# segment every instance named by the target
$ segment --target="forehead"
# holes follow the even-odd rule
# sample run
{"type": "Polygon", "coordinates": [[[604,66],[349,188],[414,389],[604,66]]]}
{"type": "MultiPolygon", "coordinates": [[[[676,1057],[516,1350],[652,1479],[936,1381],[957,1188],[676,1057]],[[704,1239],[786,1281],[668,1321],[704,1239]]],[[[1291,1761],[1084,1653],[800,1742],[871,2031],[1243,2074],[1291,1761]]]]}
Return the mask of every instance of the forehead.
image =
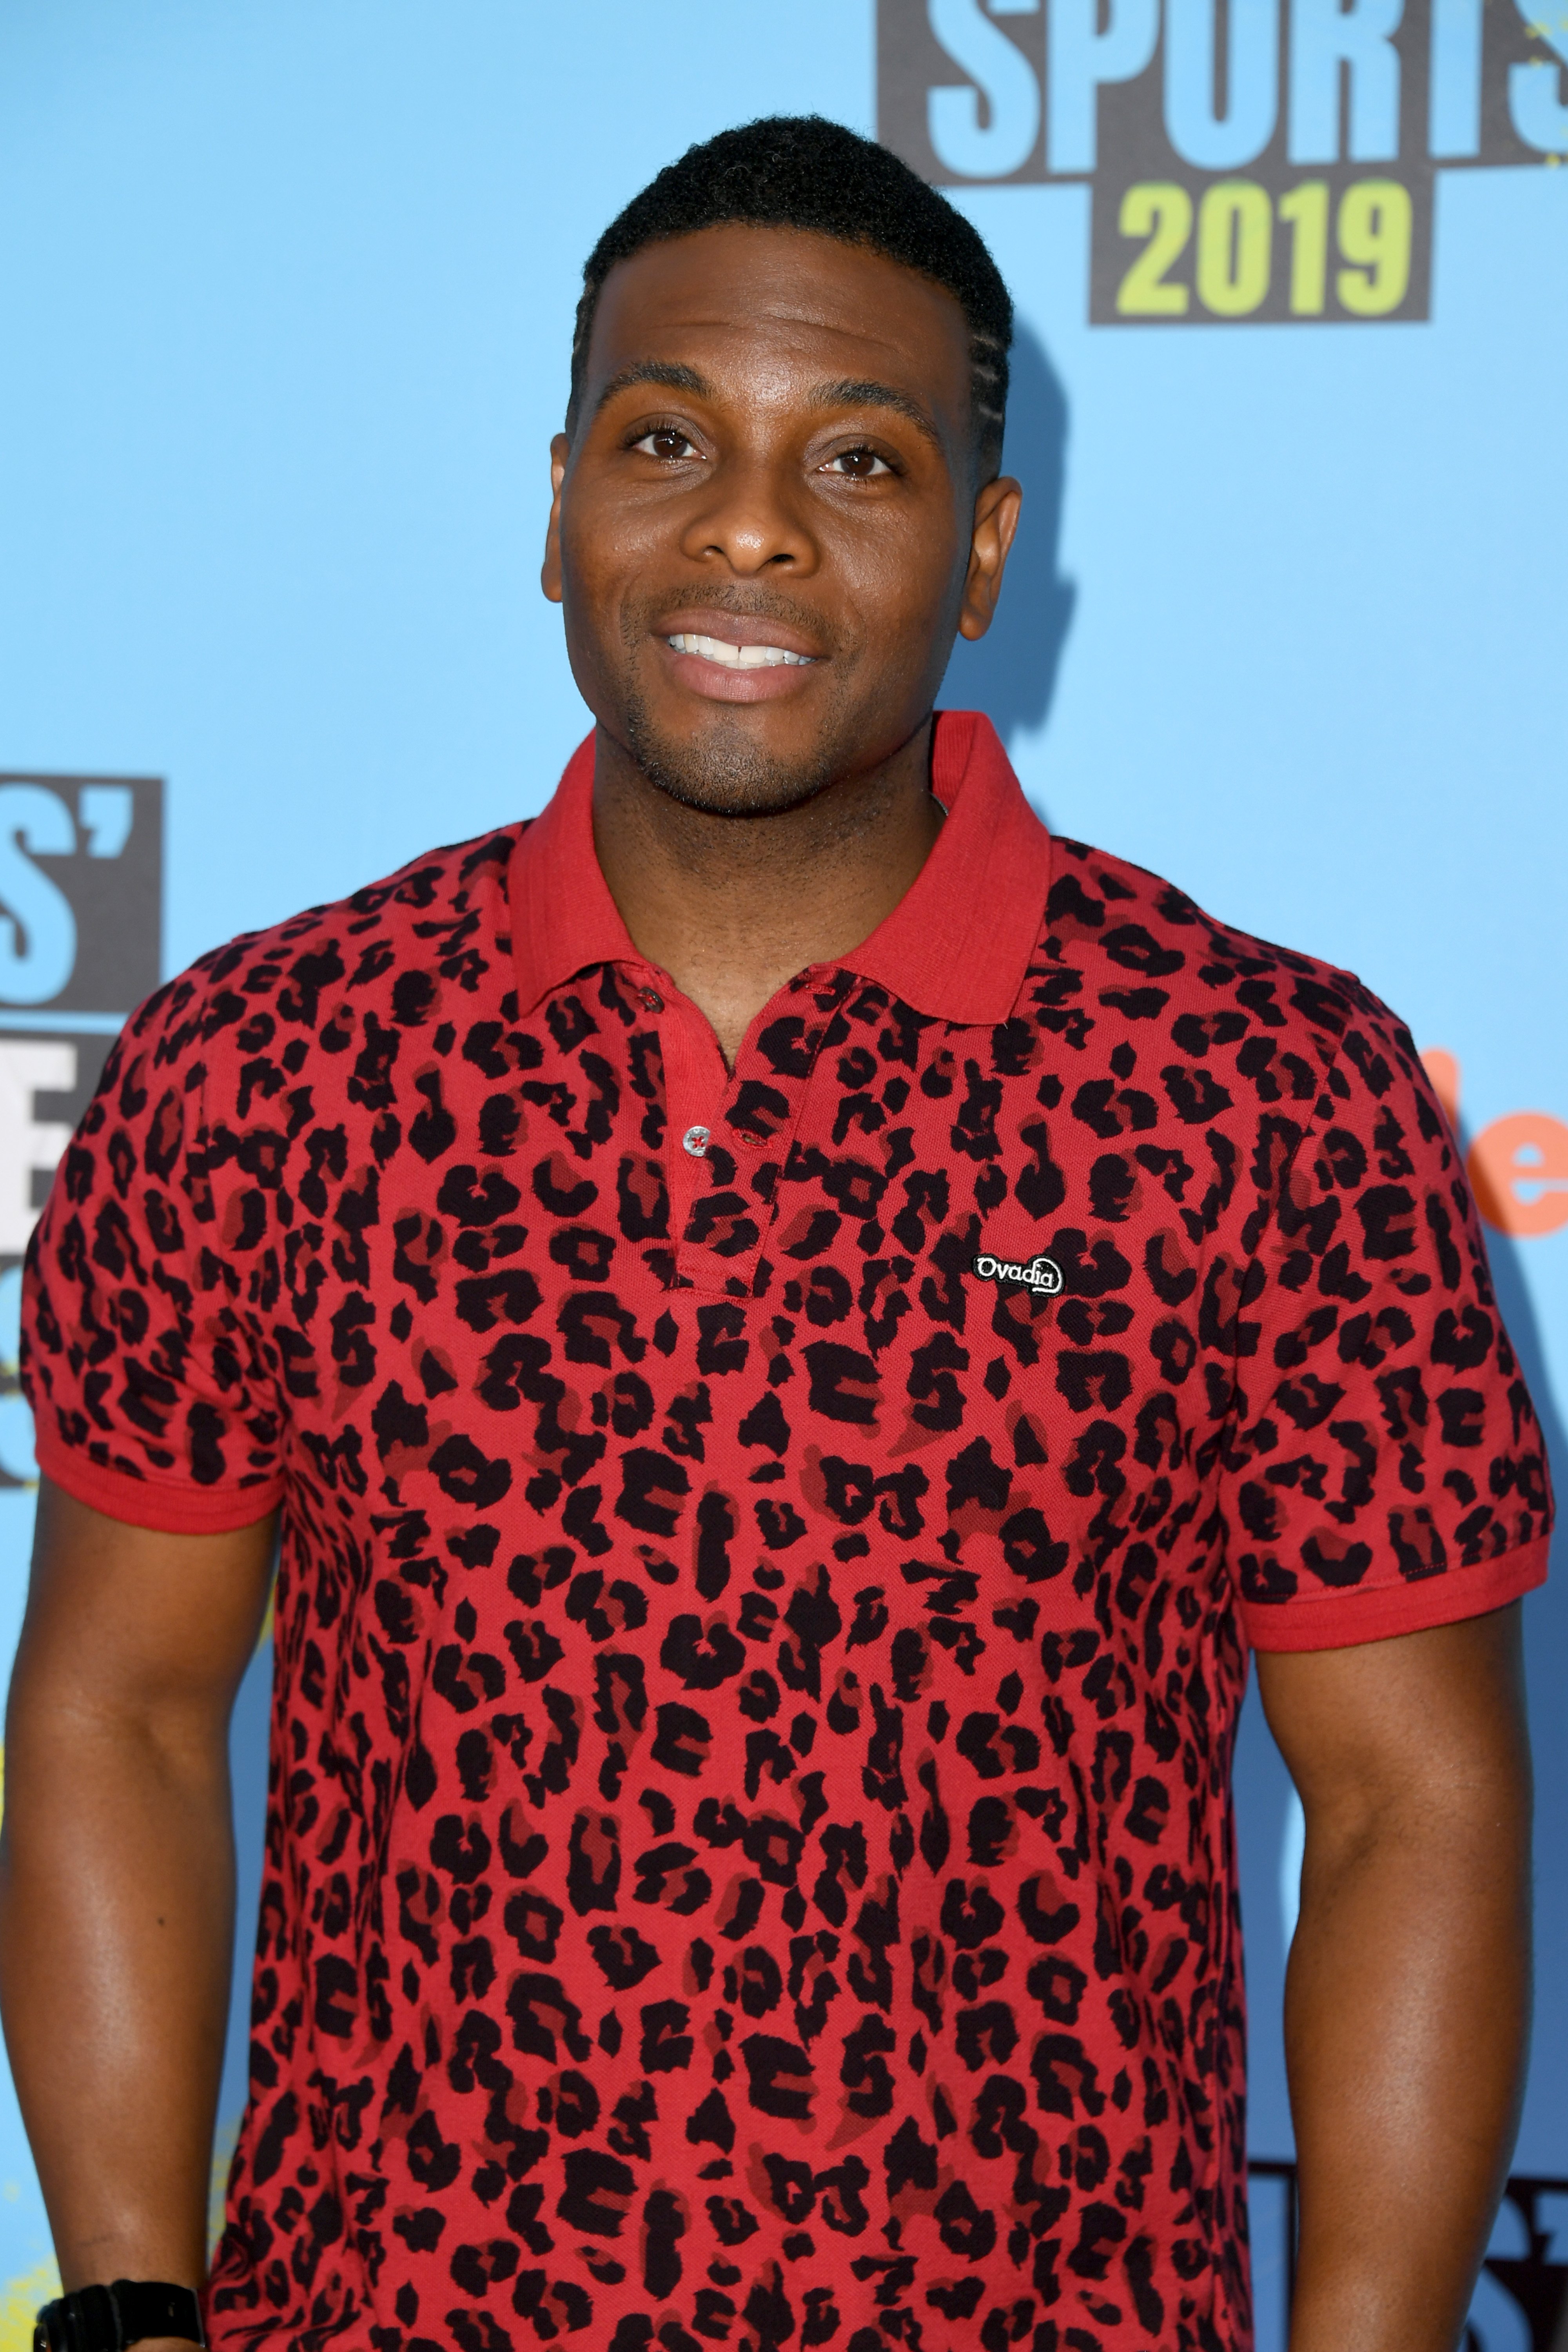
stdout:
{"type": "Polygon", "coordinates": [[[883,255],[811,232],[730,224],[648,246],[611,269],[595,310],[586,369],[586,392],[636,361],[650,358],[689,361],[715,381],[760,392],[765,383],[874,377],[921,394],[928,403],[960,418],[969,404],[969,331],[962,307],[943,288],[883,255]]]}

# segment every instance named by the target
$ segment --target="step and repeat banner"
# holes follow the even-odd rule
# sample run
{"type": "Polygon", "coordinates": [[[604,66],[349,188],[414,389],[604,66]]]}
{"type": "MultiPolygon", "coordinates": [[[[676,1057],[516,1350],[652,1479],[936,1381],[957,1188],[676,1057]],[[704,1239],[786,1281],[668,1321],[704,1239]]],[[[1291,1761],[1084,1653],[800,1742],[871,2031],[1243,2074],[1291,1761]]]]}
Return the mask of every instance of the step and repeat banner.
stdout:
{"type": "MultiPolygon", "coordinates": [[[[581,261],[609,215],[689,141],[762,112],[818,110],[876,134],[967,210],[992,244],[1019,306],[1006,464],[1026,483],[1026,515],[996,629],[955,657],[944,700],[990,711],[1047,821],[1170,877],[1223,919],[1354,968],[1409,1021],[1463,1140],[1507,1320],[1568,1483],[1568,1055],[1564,1020],[1568,590],[1568,22],[1560,0],[754,0],[722,21],[653,16],[637,0],[0,0],[0,1670],[8,1664],[24,1600],[36,1472],[15,1360],[20,1257],[60,1154],[122,1017],[154,983],[224,937],[360,886],[426,846],[539,808],[586,721],[535,579],[581,261]]],[[[1555,1582],[1526,1603],[1539,1778],[1540,2010],[1517,2165],[1470,2321],[1479,2352],[1564,2352],[1568,2316],[1568,1600],[1555,1582]]],[[[1300,1872],[1300,1807],[1251,1699],[1237,1760],[1250,2001],[1255,2265],[1261,2347],[1283,2347],[1294,2183],[1278,2011],[1300,1872]]],[[[46,2220],[8,2084],[0,2083],[0,2352],[23,2346],[52,2277],[46,2220]]],[[[254,1927],[268,1691],[265,1648],[243,1687],[234,1737],[243,1950],[254,1927]]],[[[244,1981],[236,1990],[215,2183],[244,2096],[244,1981]]]]}

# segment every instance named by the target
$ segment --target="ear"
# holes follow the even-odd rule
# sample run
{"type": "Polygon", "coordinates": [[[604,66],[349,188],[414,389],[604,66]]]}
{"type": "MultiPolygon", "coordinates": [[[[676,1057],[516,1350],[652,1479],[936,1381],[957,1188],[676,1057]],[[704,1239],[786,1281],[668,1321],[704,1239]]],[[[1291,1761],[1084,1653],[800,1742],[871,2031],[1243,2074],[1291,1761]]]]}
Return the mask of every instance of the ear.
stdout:
{"type": "Polygon", "coordinates": [[[552,493],[541,578],[542,590],[546,598],[558,604],[563,600],[560,544],[560,521],[562,491],[570,454],[570,441],[563,432],[553,436],[551,445],[551,478],[552,493]]]}
{"type": "Polygon", "coordinates": [[[975,501],[971,547],[958,630],[966,639],[976,640],[984,635],[994,615],[1005,566],[1019,519],[1023,494],[1021,485],[1011,477],[998,477],[979,489],[975,501]]]}

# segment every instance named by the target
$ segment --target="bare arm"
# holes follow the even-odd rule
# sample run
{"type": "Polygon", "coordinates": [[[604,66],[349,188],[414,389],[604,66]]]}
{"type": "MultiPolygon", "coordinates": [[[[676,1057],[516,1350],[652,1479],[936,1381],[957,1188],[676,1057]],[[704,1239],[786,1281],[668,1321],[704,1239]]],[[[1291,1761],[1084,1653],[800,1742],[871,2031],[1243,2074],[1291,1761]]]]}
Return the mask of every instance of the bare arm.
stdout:
{"type": "Polygon", "coordinates": [[[1258,1656],[1264,1708],[1302,1798],[1307,1827],[1300,1916],[1286,1981],[1286,2041],[1302,2200],[1292,2352],[1454,2352],[1511,2152],[1523,2083],[1530,1999],[1530,1774],[1524,1720],[1519,1606],[1479,1619],[1342,1651],[1258,1656]]]}
{"type": "Polygon", "coordinates": [[[8,2052],[67,2288],[124,2275],[198,2285],[205,2275],[207,2190],[232,1957],[234,1873],[227,1749],[228,1715],[263,1618],[271,1559],[272,1521],[225,1536],[155,1534],[107,1518],[43,1481],[32,1580],[6,1716],[5,1822],[0,1837],[0,1998],[8,2052]]]}

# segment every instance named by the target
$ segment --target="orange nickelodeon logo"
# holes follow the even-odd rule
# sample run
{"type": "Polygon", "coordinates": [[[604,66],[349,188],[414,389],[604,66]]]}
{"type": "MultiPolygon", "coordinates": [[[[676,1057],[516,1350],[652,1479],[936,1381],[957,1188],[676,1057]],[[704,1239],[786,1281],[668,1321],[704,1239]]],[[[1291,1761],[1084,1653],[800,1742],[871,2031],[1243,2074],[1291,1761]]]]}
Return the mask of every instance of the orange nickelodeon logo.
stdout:
{"type": "MultiPolygon", "coordinates": [[[[1465,1164],[1481,1215],[1495,1228],[1517,1238],[1538,1237],[1568,1224],[1568,1124],[1542,1111],[1523,1111],[1503,1116],[1481,1130],[1470,1146],[1465,1164]]],[[[1420,1056],[1457,1136],[1458,1132],[1459,1066],[1456,1056],[1440,1048],[1428,1048],[1420,1056]]]]}

